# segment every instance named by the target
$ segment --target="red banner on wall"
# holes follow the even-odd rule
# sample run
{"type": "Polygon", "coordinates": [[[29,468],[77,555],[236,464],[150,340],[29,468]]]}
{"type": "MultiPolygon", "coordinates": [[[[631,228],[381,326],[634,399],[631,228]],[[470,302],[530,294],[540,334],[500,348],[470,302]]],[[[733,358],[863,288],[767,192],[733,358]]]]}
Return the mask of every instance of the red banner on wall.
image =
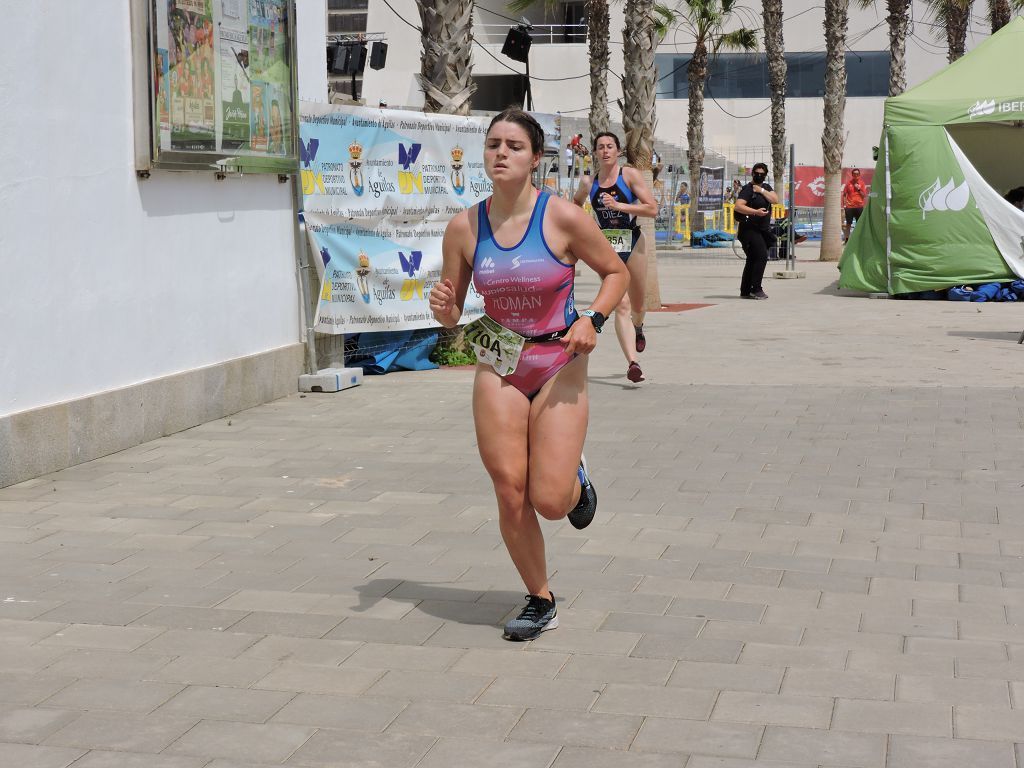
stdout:
{"type": "MultiPolygon", "coordinates": [[[[795,207],[823,207],[825,189],[824,168],[820,166],[796,166],[795,171],[795,207]]],[[[874,169],[860,169],[862,179],[869,191],[872,184],[874,169]]],[[[842,174],[842,184],[844,185],[850,180],[852,168],[844,168],[842,174]]]]}

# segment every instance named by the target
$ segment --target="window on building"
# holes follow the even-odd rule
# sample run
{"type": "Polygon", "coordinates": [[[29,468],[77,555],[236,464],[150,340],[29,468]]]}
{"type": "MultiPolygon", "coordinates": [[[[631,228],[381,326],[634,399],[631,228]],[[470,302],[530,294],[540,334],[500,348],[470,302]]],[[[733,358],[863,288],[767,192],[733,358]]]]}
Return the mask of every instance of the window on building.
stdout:
{"type": "MultiPolygon", "coordinates": [[[[717,98],[770,98],[767,66],[765,55],[760,53],[722,53],[711,60],[705,90],[705,96],[717,98]]],[[[847,97],[883,97],[888,95],[890,54],[887,50],[846,53],[847,83],[847,97]]],[[[809,98],[820,97],[824,95],[825,52],[786,53],[787,69],[787,98],[809,98]]],[[[691,55],[659,54],[657,60],[659,78],[657,98],[687,98],[689,90],[687,66],[691,55]]]]}
{"type": "Polygon", "coordinates": [[[328,10],[331,11],[337,10],[341,11],[348,10],[364,10],[368,9],[368,4],[369,0],[328,0],[328,10]]]}
{"type": "Polygon", "coordinates": [[[367,13],[358,14],[330,14],[328,20],[328,34],[366,32],[367,20],[367,13]]]}

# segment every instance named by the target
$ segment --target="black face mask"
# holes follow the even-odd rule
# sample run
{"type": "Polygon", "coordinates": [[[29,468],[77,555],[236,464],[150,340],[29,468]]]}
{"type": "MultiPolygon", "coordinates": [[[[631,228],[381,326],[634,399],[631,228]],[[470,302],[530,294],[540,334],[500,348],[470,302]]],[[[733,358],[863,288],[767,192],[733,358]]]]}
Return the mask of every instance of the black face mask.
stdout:
{"type": "Polygon", "coordinates": [[[756,172],[752,174],[753,183],[760,184],[766,180],[766,174],[762,172],[756,172]]]}

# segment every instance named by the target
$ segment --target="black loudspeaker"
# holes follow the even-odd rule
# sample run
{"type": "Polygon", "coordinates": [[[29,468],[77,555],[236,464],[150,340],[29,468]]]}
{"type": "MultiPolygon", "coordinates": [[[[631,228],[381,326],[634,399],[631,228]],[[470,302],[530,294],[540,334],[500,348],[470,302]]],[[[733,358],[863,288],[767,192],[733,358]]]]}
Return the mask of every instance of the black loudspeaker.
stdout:
{"type": "Polygon", "coordinates": [[[515,27],[510,29],[502,49],[502,54],[513,60],[521,62],[527,63],[528,53],[532,43],[532,38],[527,30],[522,27],[515,27]]]}
{"type": "Polygon", "coordinates": [[[327,54],[328,70],[333,74],[345,74],[346,52],[346,46],[335,44],[327,48],[327,54]]]}
{"type": "Polygon", "coordinates": [[[367,55],[367,49],[365,44],[360,44],[347,46],[348,54],[346,61],[345,74],[353,75],[362,73],[365,67],[367,55]]]}
{"type": "Polygon", "coordinates": [[[332,74],[349,75],[355,75],[363,72],[367,56],[367,50],[365,44],[341,43],[335,45],[328,51],[330,64],[329,69],[332,74]]]}
{"type": "Polygon", "coordinates": [[[381,41],[376,41],[372,43],[369,62],[371,69],[380,70],[384,68],[386,60],[388,48],[388,44],[381,41]]]}

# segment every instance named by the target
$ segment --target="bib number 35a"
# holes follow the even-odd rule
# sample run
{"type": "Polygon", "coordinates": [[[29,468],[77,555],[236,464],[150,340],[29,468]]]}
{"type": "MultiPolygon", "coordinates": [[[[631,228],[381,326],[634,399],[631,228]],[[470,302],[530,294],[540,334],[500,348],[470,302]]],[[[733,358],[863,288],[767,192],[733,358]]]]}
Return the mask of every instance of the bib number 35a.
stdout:
{"type": "Polygon", "coordinates": [[[630,251],[632,244],[632,231],[628,229],[604,229],[602,232],[614,250],[621,253],[630,251]]]}

